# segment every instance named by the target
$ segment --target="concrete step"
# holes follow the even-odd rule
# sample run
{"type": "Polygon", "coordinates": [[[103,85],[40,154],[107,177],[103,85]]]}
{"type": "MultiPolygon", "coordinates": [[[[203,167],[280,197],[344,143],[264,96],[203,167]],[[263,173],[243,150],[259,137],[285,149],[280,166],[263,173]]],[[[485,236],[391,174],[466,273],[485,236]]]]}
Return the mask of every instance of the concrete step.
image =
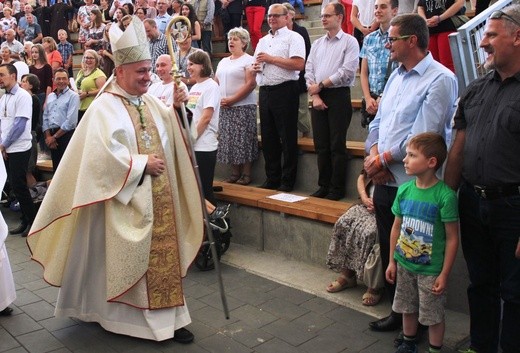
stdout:
{"type": "MultiPolygon", "coordinates": [[[[288,259],[283,257],[253,249],[233,242],[222,258],[222,262],[245,270],[249,272],[276,282],[317,296],[374,317],[379,318],[385,317],[390,311],[391,307],[388,298],[383,298],[378,305],[371,307],[363,306],[360,299],[367,288],[363,285],[337,293],[328,293],[324,288],[338,275],[324,266],[317,266],[288,259]]],[[[446,331],[444,341],[444,347],[454,350],[458,349],[465,345],[469,338],[469,315],[451,310],[446,310],[446,331]]]]}

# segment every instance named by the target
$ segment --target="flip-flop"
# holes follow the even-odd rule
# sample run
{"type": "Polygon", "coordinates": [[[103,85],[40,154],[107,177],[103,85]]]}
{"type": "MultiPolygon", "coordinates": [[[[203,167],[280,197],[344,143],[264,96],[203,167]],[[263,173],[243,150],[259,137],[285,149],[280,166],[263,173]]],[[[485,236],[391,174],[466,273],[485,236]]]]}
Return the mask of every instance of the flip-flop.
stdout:
{"type": "Polygon", "coordinates": [[[357,285],[357,281],[355,276],[350,278],[343,275],[341,275],[338,279],[334,281],[326,288],[327,292],[332,293],[334,293],[342,291],[346,289],[356,287],[357,285]],[[337,280],[341,278],[344,281],[343,284],[337,280]]]}
{"type": "Polygon", "coordinates": [[[362,304],[365,306],[373,306],[377,305],[380,301],[382,296],[382,290],[375,290],[369,291],[369,289],[367,289],[367,290],[362,297],[362,304]]]}

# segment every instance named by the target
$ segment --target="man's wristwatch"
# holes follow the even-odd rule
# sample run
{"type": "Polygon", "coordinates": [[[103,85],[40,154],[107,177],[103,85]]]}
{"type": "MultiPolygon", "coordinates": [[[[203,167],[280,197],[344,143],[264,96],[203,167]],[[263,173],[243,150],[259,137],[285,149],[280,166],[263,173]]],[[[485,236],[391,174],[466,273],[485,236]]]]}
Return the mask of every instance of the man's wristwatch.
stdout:
{"type": "Polygon", "coordinates": [[[318,85],[318,86],[320,90],[320,91],[324,89],[325,87],[323,83],[324,82],[320,82],[318,85]]]}

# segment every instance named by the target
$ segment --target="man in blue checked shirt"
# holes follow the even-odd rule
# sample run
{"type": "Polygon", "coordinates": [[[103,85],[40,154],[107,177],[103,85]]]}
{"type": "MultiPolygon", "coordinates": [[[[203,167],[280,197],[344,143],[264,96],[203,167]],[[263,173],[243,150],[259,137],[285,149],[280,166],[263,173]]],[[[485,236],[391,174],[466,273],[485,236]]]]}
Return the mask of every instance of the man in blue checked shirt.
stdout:
{"type": "Polygon", "coordinates": [[[366,103],[366,112],[374,117],[377,112],[379,101],[390,73],[388,69],[394,68],[390,64],[390,51],[387,47],[388,37],[388,31],[391,19],[397,15],[398,7],[398,0],[376,0],[374,11],[375,20],[379,25],[379,29],[371,33],[364,38],[363,46],[360,52],[361,64],[360,80],[363,93],[366,103]]]}
{"type": "Polygon", "coordinates": [[[69,142],[76,127],[78,119],[78,112],[80,101],[79,95],[74,91],[68,87],[69,81],[68,72],[64,69],[58,69],[54,75],[54,82],[56,86],[56,90],[49,95],[47,99],[46,106],[43,113],[43,120],[42,129],[45,135],[45,144],[50,148],[54,171],[56,171],[69,142]]]}

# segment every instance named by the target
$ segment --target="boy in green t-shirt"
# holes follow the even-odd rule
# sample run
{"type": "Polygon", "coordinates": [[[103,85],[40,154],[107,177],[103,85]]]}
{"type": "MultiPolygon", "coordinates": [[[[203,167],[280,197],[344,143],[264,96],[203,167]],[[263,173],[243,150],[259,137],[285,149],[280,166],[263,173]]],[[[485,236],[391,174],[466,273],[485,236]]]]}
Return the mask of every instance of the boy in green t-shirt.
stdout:
{"type": "Polygon", "coordinates": [[[392,208],[395,217],[390,240],[390,261],[386,273],[386,279],[392,284],[398,277],[393,306],[394,311],[403,314],[403,326],[404,340],[395,353],[417,353],[416,336],[418,322],[429,327],[429,352],[440,352],[442,346],[445,328],[444,313],[447,281],[456,255],[458,244],[458,211],[456,194],[442,181],[437,178],[436,171],[442,166],[447,154],[446,142],[439,134],[429,132],[416,135],[408,143],[404,165],[407,174],[417,178],[400,186],[392,208]]]}

